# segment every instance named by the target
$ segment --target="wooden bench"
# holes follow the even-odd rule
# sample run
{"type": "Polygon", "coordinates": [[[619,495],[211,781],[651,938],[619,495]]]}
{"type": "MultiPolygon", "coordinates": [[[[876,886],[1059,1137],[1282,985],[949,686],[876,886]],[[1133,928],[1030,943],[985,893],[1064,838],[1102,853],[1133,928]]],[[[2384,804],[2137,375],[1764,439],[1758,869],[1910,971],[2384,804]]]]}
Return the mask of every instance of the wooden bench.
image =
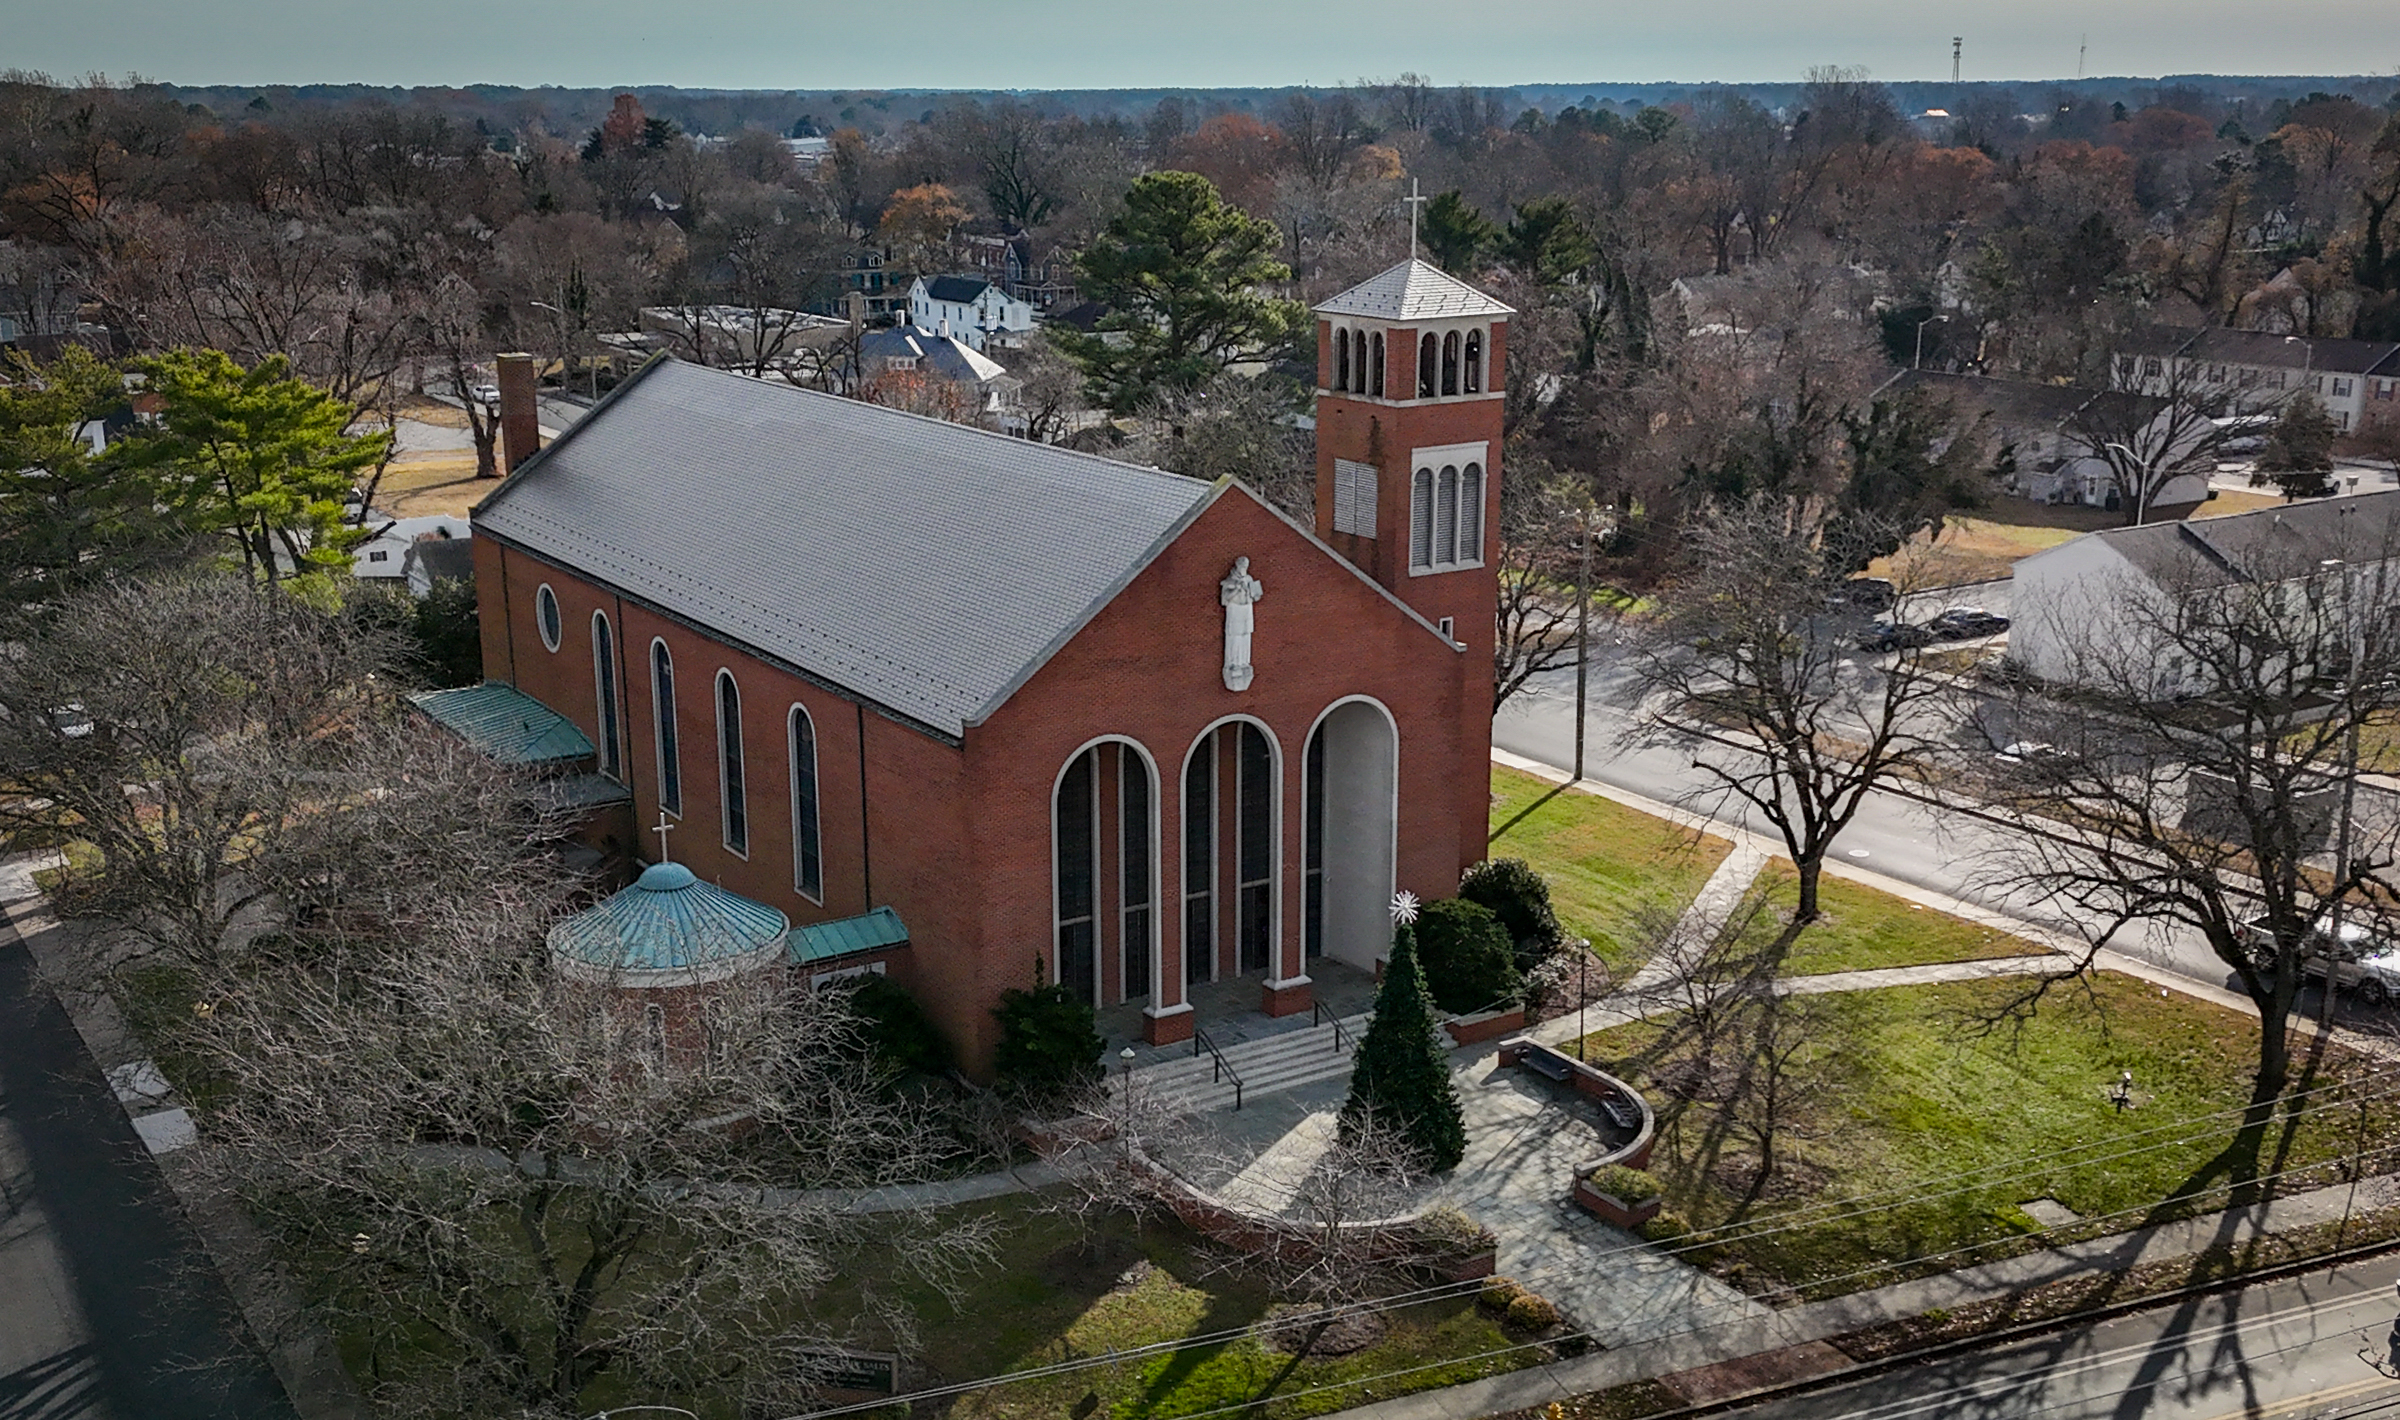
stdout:
{"type": "Polygon", "coordinates": [[[1522,1057],[1522,1062],[1537,1072],[1554,1081],[1564,1082],[1568,1077],[1571,1067],[1569,1061],[1542,1049],[1528,1049],[1522,1057]]]}
{"type": "Polygon", "coordinates": [[[1628,1131],[1638,1131],[1641,1120],[1639,1110],[1633,1107],[1630,1102],[1614,1095],[1607,1095],[1599,1098],[1600,1108],[1610,1121],[1621,1129],[1628,1131]]]}

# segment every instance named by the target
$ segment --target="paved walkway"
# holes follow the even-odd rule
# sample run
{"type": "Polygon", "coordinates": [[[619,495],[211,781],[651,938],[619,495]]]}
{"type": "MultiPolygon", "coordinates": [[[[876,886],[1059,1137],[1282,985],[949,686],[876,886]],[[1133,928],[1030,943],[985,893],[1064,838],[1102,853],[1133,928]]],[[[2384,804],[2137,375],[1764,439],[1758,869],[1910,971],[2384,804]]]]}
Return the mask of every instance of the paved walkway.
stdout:
{"type": "Polygon", "coordinates": [[[1930,1309],[2011,1297],[2033,1287],[2075,1276],[2114,1274],[2274,1233],[2338,1220],[2347,1214],[2400,1203],[2391,1180],[2369,1180],[2354,1196],[2347,1186],[2330,1187],[2258,1205],[2145,1228],[1761,1315],[1724,1308],[1713,1315],[1696,1308],[1690,1325],[1654,1334],[1639,1348],[1602,1351],[1480,1380],[1335,1412],[1341,1420],[1471,1420],[1501,1411],[1539,1406],[1573,1396],[1829,1339],[1875,1325],[1920,1316],[1930,1309]]]}

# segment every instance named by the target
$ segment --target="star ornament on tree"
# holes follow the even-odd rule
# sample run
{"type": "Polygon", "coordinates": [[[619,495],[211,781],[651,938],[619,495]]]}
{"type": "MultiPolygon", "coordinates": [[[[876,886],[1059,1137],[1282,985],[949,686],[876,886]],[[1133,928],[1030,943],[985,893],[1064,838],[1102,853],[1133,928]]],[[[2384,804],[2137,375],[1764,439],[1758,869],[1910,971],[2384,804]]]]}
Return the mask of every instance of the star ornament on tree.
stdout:
{"type": "Polygon", "coordinates": [[[1419,901],[1413,893],[1404,889],[1395,893],[1390,907],[1395,924],[1405,925],[1414,923],[1418,915],[1419,901]]]}

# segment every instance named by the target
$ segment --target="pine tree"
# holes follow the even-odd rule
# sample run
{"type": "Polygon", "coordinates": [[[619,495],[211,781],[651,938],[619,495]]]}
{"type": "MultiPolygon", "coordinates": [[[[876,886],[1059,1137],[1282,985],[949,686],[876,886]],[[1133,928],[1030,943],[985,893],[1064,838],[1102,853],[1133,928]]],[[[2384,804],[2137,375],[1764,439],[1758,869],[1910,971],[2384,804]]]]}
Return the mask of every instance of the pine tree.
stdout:
{"type": "Polygon", "coordinates": [[[1464,1158],[1465,1138],[1463,1117],[1443,1050],[1437,1041],[1434,1011],[1423,982],[1415,948],[1413,900],[1400,903],[1392,953],[1376,997],[1373,1018],[1355,1052],[1350,1094],[1341,1115],[1342,1133],[1347,1139],[1370,1120],[1403,1138],[1427,1168],[1437,1172],[1453,1168],[1464,1158]]]}

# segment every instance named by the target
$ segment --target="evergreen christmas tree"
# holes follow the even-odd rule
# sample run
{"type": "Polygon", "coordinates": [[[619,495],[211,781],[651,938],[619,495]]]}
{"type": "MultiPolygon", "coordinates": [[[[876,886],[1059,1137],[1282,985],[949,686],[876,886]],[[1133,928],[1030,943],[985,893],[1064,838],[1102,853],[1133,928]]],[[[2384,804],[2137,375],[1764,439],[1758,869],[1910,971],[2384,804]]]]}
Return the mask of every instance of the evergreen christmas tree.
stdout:
{"type": "Polygon", "coordinates": [[[1343,1135],[1348,1138],[1370,1118],[1376,1127],[1396,1132],[1430,1171],[1454,1168],[1463,1157],[1465,1145],[1463,1114],[1451,1080],[1445,1052],[1436,1037],[1435,1014],[1423,982],[1414,942],[1415,899],[1404,891],[1394,899],[1396,927],[1391,957],[1376,996],[1373,1018],[1355,1051],[1350,1093],[1341,1117],[1343,1135]]]}

